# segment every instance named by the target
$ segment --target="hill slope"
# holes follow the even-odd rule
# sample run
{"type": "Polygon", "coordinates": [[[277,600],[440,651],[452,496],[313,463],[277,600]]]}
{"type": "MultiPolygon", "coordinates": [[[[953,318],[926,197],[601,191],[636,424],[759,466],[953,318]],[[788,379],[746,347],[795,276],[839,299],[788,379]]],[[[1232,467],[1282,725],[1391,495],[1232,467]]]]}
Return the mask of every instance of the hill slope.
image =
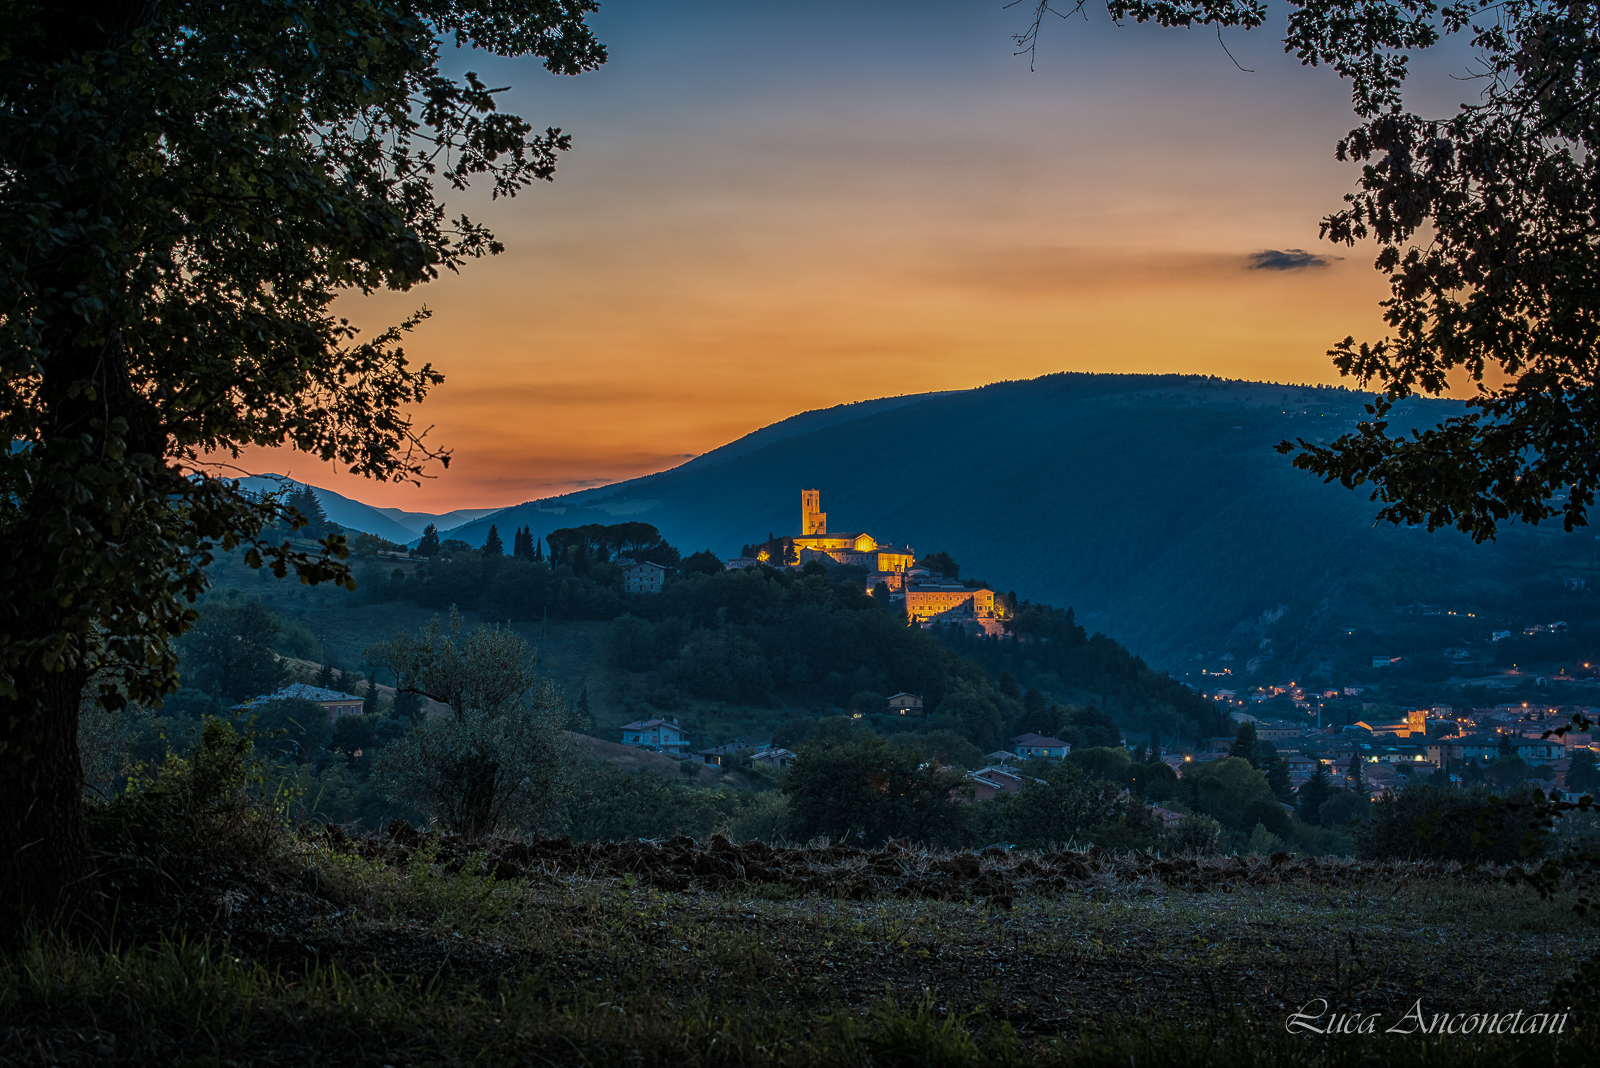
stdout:
{"type": "MultiPolygon", "coordinates": [[[[627,518],[652,522],[685,551],[708,547],[725,558],[772,533],[797,533],[799,489],[819,487],[831,530],[867,530],[883,541],[910,542],[919,553],[946,550],[962,563],[962,576],[984,577],[1027,598],[1077,607],[1079,620],[1108,633],[1163,667],[1207,661],[1300,673],[1388,652],[1397,608],[1421,601],[1459,611],[1438,641],[1488,644],[1480,614],[1583,613],[1583,606],[1563,607],[1560,582],[1595,575],[1593,535],[1514,527],[1496,545],[1476,546],[1460,535],[1374,526],[1367,496],[1322,484],[1272,449],[1283,438],[1335,438],[1361,417],[1365,395],[1341,389],[1223,381],[1201,376],[1062,375],[806,413],[669,471],[607,487],[519,505],[460,527],[452,535],[476,545],[494,521],[504,537],[526,523],[537,536],[559,527],[627,518]]],[[[1431,424],[1457,408],[1452,401],[1408,401],[1397,420],[1431,424]]]]}
{"type": "MultiPolygon", "coordinates": [[[[453,528],[493,513],[496,509],[461,509],[441,514],[410,512],[393,508],[377,508],[325,488],[312,486],[317,498],[329,520],[348,530],[365,532],[403,544],[417,539],[429,523],[435,524],[440,533],[446,533],[453,528]]],[[[240,480],[242,486],[257,493],[278,491],[290,483],[275,475],[245,477],[240,480]]]]}

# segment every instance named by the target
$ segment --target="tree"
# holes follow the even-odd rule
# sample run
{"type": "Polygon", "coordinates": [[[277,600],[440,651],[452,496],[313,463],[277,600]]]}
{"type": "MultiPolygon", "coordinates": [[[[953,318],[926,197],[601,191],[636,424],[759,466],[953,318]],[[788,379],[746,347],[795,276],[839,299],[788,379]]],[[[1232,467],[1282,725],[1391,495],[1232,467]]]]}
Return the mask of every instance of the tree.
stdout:
{"type": "Polygon", "coordinates": [[[498,533],[496,525],[491,524],[481,551],[485,556],[496,557],[503,555],[503,543],[498,533]]]}
{"type": "Polygon", "coordinates": [[[1284,803],[1294,802],[1295,791],[1292,785],[1288,760],[1282,757],[1276,757],[1266,767],[1266,775],[1269,786],[1278,800],[1284,803]]]}
{"type": "Polygon", "coordinates": [[[211,693],[226,705],[274,692],[288,679],[288,673],[272,648],[283,628],[278,618],[256,599],[235,604],[220,600],[201,605],[198,622],[176,643],[180,658],[180,678],[184,685],[211,693]]]}
{"type": "Polygon", "coordinates": [[[934,720],[949,716],[954,722],[954,727],[986,752],[999,746],[1005,737],[1004,718],[986,689],[963,680],[958,680],[935,708],[934,720]]]}
{"type": "Polygon", "coordinates": [[[1239,725],[1234,741],[1230,744],[1229,755],[1243,759],[1255,766],[1257,739],[1256,729],[1253,722],[1246,721],[1239,725]]]}
{"type": "MultiPolygon", "coordinates": [[[[1350,488],[1370,486],[1383,521],[1460,529],[1481,542],[1510,519],[1533,523],[1559,516],[1566,531],[1585,525],[1600,477],[1600,452],[1591,443],[1600,421],[1600,332],[1594,314],[1600,243],[1595,240],[1594,191],[1600,181],[1600,68],[1592,12],[1584,6],[1531,0],[1510,5],[1477,0],[1440,7],[1428,0],[1393,0],[1357,5],[1328,0],[1293,0],[1284,45],[1306,65],[1326,64],[1349,81],[1360,125],[1337,144],[1337,157],[1361,166],[1354,191],[1322,223],[1322,237],[1337,244],[1375,243],[1375,268],[1386,276],[1392,294],[1382,305],[1389,336],[1359,344],[1349,335],[1329,351],[1339,372],[1378,392],[1355,430],[1329,442],[1302,439],[1277,446],[1300,468],[1350,488]],[[1411,55],[1452,39],[1450,47],[1469,52],[1475,99],[1441,120],[1407,111],[1404,93],[1411,55]],[[1417,394],[1441,395],[1455,374],[1475,389],[1463,412],[1427,428],[1410,428],[1396,405],[1417,394]]],[[[1261,0],[1108,0],[1110,16],[1170,26],[1260,27],[1268,12],[1261,0]]],[[[1031,27],[1017,38],[1030,54],[1051,5],[1038,0],[1031,27]]]]}
{"type": "Polygon", "coordinates": [[[712,574],[717,574],[725,570],[724,563],[708,549],[691,554],[682,560],[679,566],[680,571],[685,574],[697,573],[712,574]]]}
{"type": "Polygon", "coordinates": [[[1183,794],[1191,809],[1213,817],[1230,830],[1248,831],[1246,812],[1252,803],[1260,801],[1276,805],[1276,801],[1264,775],[1242,758],[1229,757],[1207,763],[1185,765],[1185,773],[1182,780],[1183,794]]]}
{"type": "Polygon", "coordinates": [[[1320,808],[1332,796],[1334,789],[1332,782],[1324,764],[1319,760],[1315,774],[1296,791],[1296,800],[1299,817],[1305,823],[1315,825],[1320,824],[1320,808]]]}
{"type": "Polygon", "coordinates": [[[289,492],[285,499],[285,504],[302,518],[300,527],[305,537],[318,538],[332,532],[337,532],[340,528],[329,520],[314,489],[307,484],[289,492]]]}
{"type": "Polygon", "coordinates": [[[1131,783],[1132,760],[1126,748],[1117,747],[1091,747],[1074,749],[1065,760],[1076,765],[1092,778],[1106,780],[1121,786],[1131,783]]]}
{"type": "Polygon", "coordinates": [[[330,744],[334,735],[334,725],[326,709],[312,701],[300,698],[266,702],[244,713],[258,749],[297,764],[312,763],[330,744]]]}
{"type": "Polygon", "coordinates": [[[1016,795],[996,800],[1003,810],[996,820],[996,829],[1005,841],[1027,848],[1063,847],[1071,843],[1110,846],[1108,839],[1126,837],[1117,833],[1118,826],[1133,823],[1147,833],[1148,841],[1116,843],[1125,847],[1155,845],[1161,826],[1149,819],[1149,809],[1123,791],[1121,784],[1097,777],[1068,761],[1052,766],[1042,782],[1028,781],[1016,795]]]}
{"type": "Polygon", "coordinates": [[[483,625],[466,634],[463,619],[453,612],[447,631],[437,617],[416,635],[400,634],[365,651],[368,662],[383,664],[395,673],[398,692],[418,694],[449,706],[450,716],[423,717],[411,733],[383,749],[380,764],[396,799],[418,806],[448,830],[474,840],[502,830],[531,831],[554,828],[564,795],[571,785],[572,750],[563,733],[569,710],[555,683],[534,673],[529,646],[510,631],[483,625]]]}
{"type": "Polygon", "coordinates": [[[435,525],[430,522],[424,530],[417,548],[417,554],[426,557],[433,557],[438,555],[441,550],[441,541],[435,525]]]}
{"type": "Polygon", "coordinates": [[[952,796],[970,795],[970,788],[961,772],[940,769],[925,760],[919,748],[889,745],[881,736],[870,735],[858,741],[842,744],[833,742],[809,743],[801,747],[784,776],[782,789],[789,802],[791,832],[801,841],[824,835],[842,843],[875,847],[893,838],[905,837],[932,845],[961,845],[971,818],[971,806],[958,803],[952,796]]]}
{"type": "Polygon", "coordinates": [[[1423,784],[1414,784],[1369,806],[1367,819],[1356,824],[1354,832],[1358,856],[1369,859],[1402,859],[1425,858],[1458,861],[1465,864],[1484,863],[1510,864],[1545,853],[1552,841],[1548,829],[1495,798],[1481,792],[1443,789],[1423,784]]]}
{"type": "Polygon", "coordinates": [[[1574,748],[1566,778],[1566,788],[1570,791],[1583,792],[1591,794],[1600,793],[1600,768],[1597,768],[1593,750],[1586,748],[1574,748]]]}
{"type": "Polygon", "coordinates": [[[593,0],[484,4],[469,0],[289,0],[273,5],[172,3],[127,5],[92,1],[70,5],[7,4],[0,18],[0,415],[0,540],[0,869],[0,940],[68,914],[96,923],[100,901],[86,852],[76,733],[79,699],[92,675],[101,704],[154,703],[177,684],[173,640],[190,627],[214,552],[241,547],[249,565],[351,584],[341,537],[329,534],[317,552],[270,541],[266,528],[288,515],[281,501],[248,495],[211,460],[249,446],[293,446],[375,479],[415,478],[433,456],[406,414],[441,377],[407,362],[398,341],[425,313],[365,337],[330,309],[341,293],[409,288],[501,248],[484,226],[445,212],[434,183],[458,189],[485,173],[498,196],[549,177],[568,137],[495,111],[493,92],[472,74],[455,81],[438,70],[439,36],[504,55],[537,54],[553,72],[579,73],[605,58],[583,22],[593,0]]]}

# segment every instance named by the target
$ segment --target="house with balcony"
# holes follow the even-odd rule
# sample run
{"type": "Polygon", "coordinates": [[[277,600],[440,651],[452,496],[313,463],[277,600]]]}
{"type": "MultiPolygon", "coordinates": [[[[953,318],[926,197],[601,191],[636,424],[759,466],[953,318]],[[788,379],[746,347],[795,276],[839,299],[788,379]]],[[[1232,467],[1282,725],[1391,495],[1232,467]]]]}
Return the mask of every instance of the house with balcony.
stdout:
{"type": "Polygon", "coordinates": [[[622,744],[679,755],[687,754],[689,747],[689,740],[675,718],[670,720],[658,718],[626,724],[621,728],[622,744]]]}

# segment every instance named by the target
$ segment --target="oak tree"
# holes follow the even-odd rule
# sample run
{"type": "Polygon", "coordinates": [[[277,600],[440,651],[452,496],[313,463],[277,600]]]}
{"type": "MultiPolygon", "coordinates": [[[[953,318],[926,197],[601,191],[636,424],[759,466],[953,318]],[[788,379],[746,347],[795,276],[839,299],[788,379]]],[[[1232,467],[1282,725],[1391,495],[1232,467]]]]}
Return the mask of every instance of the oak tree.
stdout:
{"type": "Polygon", "coordinates": [[[240,550],[248,563],[309,581],[351,582],[338,534],[311,552],[268,537],[284,503],[243,493],[222,464],[247,446],[289,446],[373,479],[414,478],[440,451],[427,446],[407,415],[441,376],[407,361],[399,343],[426,313],[366,335],[332,309],[339,296],[413,287],[501,247],[481,222],[448,213],[441,197],[482,176],[498,196],[550,177],[568,136],[496,110],[496,92],[471,73],[453,79],[439,69],[442,43],[539,58],[550,72],[574,74],[602,63],[605,53],[583,22],[594,0],[276,0],[244,3],[3,0],[0,14],[0,419],[8,445],[0,456],[0,728],[0,940],[28,921],[95,917],[98,897],[84,837],[76,724],[87,680],[103,705],[157,701],[177,684],[173,641],[192,624],[207,565],[218,551],[240,550]]]}

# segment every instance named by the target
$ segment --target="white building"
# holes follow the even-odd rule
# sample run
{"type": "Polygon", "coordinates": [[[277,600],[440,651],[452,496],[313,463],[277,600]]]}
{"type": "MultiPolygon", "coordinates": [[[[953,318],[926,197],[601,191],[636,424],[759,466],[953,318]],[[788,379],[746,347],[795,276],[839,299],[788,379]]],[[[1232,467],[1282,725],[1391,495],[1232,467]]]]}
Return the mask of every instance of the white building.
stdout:
{"type": "Polygon", "coordinates": [[[622,744],[659,750],[681,756],[688,751],[689,739],[675,720],[666,720],[660,718],[626,724],[622,728],[622,744]]]}

